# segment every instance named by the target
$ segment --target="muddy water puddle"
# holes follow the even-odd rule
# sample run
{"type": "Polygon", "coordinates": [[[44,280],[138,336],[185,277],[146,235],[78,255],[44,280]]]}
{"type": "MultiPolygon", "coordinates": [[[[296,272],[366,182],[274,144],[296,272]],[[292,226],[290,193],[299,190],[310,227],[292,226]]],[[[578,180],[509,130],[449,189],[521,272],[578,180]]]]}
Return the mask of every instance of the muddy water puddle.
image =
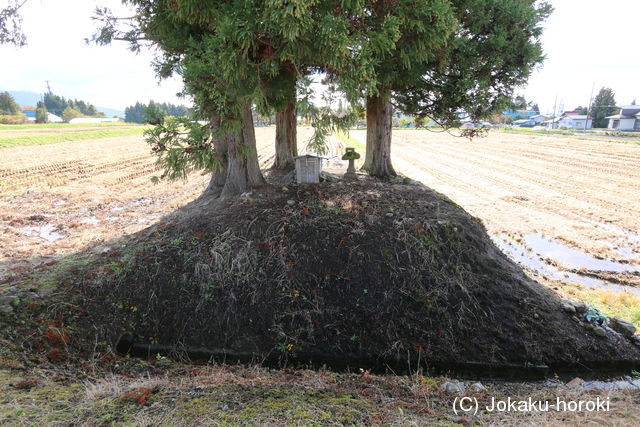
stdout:
{"type": "Polygon", "coordinates": [[[636,252],[631,248],[627,247],[622,247],[620,246],[614,249],[623,256],[628,258],[635,259],[640,259],[640,253],[636,252]]]}
{"type": "Polygon", "coordinates": [[[30,236],[36,236],[46,240],[47,242],[51,243],[57,240],[65,238],[66,236],[56,231],[57,227],[52,224],[45,224],[40,226],[24,227],[19,229],[21,232],[30,236]]]}
{"type": "Polygon", "coordinates": [[[492,239],[499,249],[510,258],[519,264],[544,276],[560,281],[580,284],[586,287],[609,290],[619,292],[630,292],[640,296],[640,288],[615,284],[583,274],[567,271],[562,268],[547,262],[550,260],[569,269],[578,270],[583,269],[593,271],[622,272],[635,272],[640,271],[640,266],[631,264],[625,264],[607,260],[601,260],[541,236],[532,234],[525,236],[522,242],[517,242],[502,236],[493,236],[492,239]]]}
{"type": "Polygon", "coordinates": [[[586,223],[593,224],[595,228],[599,228],[608,231],[621,237],[629,243],[633,245],[634,244],[640,244],[640,233],[609,223],[598,221],[593,220],[582,216],[577,216],[578,219],[586,223]]]}
{"type": "Polygon", "coordinates": [[[640,266],[632,264],[623,263],[596,258],[592,256],[537,234],[529,234],[524,237],[525,246],[532,250],[543,259],[550,259],[562,265],[571,269],[584,269],[594,271],[621,272],[635,272],[640,271],[640,266]]]}

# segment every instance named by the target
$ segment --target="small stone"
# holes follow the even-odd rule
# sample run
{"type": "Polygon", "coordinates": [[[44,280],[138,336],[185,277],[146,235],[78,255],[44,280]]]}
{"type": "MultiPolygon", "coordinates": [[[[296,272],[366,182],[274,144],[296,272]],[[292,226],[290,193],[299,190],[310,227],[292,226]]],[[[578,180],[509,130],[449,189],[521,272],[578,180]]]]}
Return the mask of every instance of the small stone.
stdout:
{"type": "Polygon", "coordinates": [[[465,390],[465,386],[464,383],[455,381],[457,382],[447,382],[443,383],[440,387],[440,391],[445,393],[452,394],[460,395],[464,394],[465,390]]]}
{"type": "Polygon", "coordinates": [[[561,385],[563,385],[562,381],[561,381],[557,379],[548,379],[543,382],[544,387],[551,388],[556,388],[561,385]]]}
{"type": "Polygon", "coordinates": [[[600,326],[596,326],[593,328],[593,332],[597,335],[601,337],[605,337],[607,334],[605,330],[601,327],[600,326]]]}
{"type": "MultiPolygon", "coordinates": [[[[323,171],[321,172],[320,173],[320,180],[324,182],[340,182],[342,179],[342,177],[323,171]]],[[[351,177],[357,179],[357,176],[351,177]]]]}
{"type": "Polygon", "coordinates": [[[283,185],[282,190],[283,192],[287,192],[289,191],[288,187],[284,186],[283,185]]]}
{"type": "Polygon", "coordinates": [[[290,206],[294,206],[295,205],[295,201],[290,199],[291,200],[287,200],[287,204],[290,206]]]}
{"type": "Polygon", "coordinates": [[[575,311],[580,314],[581,314],[585,313],[588,309],[588,308],[587,304],[583,302],[579,302],[574,304],[575,311]]]}
{"type": "Polygon", "coordinates": [[[10,305],[0,305],[0,314],[9,314],[13,313],[14,310],[12,306],[10,305]]]}
{"type": "Polygon", "coordinates": [[[473,392],[479,393],[486,392],[487,390],[485,386],[481,383],[479,382],[477,382],[470,385],[469,390],[473,392]]]}
{"type": "Polygon", "coordinates": [[[576,316],[572,316],[571,319],[578,323],[580,322],[580,319],[576,316]]]}
{"type": "Polygon", "coordinates": [[[566,384],[566,387],[571,388],[577,388],[581,386],[584,382],[584,380],[578,377],[577,377],[573,379],[566,384]]]}
{"type": "Polygon", "coordinates": [[[395,215],[393,213],[389,212],[390,213],[386,213],[385,216],[389,218],[391,218],[395,215]]]}
{"type": "Polygon", "coordinates": [[[615,317],[610,319],[609,325],[612,329],[626,337],[629,338],[633,337],[636,331],[636,329],[634,325],[624,320],[615,317]]]}
{"type": "Polygon", "coordinates": [[[566,312],[570,314],[574,314],[576,313],[576,309],[574,305],[572,303],[568,302],[563,302],[562,305],[562,309],[566,312]]]}

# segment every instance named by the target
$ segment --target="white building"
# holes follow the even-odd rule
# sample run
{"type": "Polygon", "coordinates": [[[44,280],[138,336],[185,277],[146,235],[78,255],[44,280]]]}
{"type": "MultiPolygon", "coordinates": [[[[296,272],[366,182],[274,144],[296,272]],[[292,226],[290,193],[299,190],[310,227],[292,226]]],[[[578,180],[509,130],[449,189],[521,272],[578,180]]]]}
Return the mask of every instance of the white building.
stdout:
{"type": "MultiPolygon", "coordinates": [[[[51,113],[47,112],[47,122],[50,123],[63,123],[63,119],[56,115],[51,113]]],[[[27,120],[32,123],[35,123],[36,121],[35,115],[31,116],[27,115],[27,120]]]]}
{"type": "Polygon", "coordinates": [[[607,117],[605,117],[609,120],[608,129],[624,131],[629,131],[640,130],[640,106],[634,105],[626,106],[621,107],[619,114],[607,117]]]}
{"type": "Polygon", "coordinates": [[[558,124],[562,117],[553,117],[553,118],[546,120],[542,122],[542,126],[546,126],[549,129],[556,129],[559,127],[558,124]]]}
{"type": "Polygon", "coordinates": [[[560,117],[545,121],[545,124],[551,129],[556,129],[561,128],[581,130],[590,129],[592,128],[592,118],[585,115],[569,115],[565,114],[560,117]]]}
{"type": "Polygon", "coordinates": [[[60,117],[51,113],[47,113],[48,117],[48,119],[47,119],[49,123],[63,123],[63,119],[60,117]]]}

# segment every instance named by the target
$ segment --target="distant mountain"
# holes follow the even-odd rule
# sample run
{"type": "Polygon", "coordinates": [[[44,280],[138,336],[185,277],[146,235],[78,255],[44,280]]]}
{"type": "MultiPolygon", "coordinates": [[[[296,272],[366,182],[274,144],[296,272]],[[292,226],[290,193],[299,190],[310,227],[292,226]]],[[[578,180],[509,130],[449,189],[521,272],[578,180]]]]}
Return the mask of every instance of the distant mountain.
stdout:
{"type": "Polygon", "coordinates": [[[96,106],[96,109],[99,111],[104,112],[107,117],[111,117],[115,115],[119,117],[124,118],[126,113],[122,110],[118,110],[104,107],[96,106]]]}
{"type": "MultiPolygon", "coordinates": [[[[14,98],[17,104],[24,106],[36,106],[37,102],[42,99],[42,95],[34,92],[26,91],[8,91],[14,98]]],[[[112,117],[114,114],[120,117],[124,117],[124,111],[105,107],[96,106],[96,110],[103,112],[108,117],[112,117]]],[[[0,90],[0,92],[4,92],[4,90],[0,90]]]]}

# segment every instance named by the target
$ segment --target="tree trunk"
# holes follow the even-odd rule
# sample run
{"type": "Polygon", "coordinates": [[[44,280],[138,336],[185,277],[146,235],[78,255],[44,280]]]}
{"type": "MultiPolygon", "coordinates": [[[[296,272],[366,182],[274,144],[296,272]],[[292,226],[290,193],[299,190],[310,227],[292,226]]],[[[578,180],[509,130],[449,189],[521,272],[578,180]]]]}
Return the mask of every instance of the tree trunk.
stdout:
{"type": "Polygon", "coordinates": [[[276,112],[276,124],[275,159],[272,168],[284,170],[295,168],[294,156],[297,156],[297,132],[296,128],[297,124],[295,88],[293,95],[290,99],[285,108],[281,111],[276,112]]]}
{"type": "Polygon", "coordinates": [[[388,178],[397,176],[391,162],[390,152],[391,144],[392,120],[392,106],[390,102],[390,91],[384,90],[374,97],[368,97],[366,103],[367,134],[365,163],[362,168],[367,171],[369,175],[381,178],[388,178]]]}
{"type": "MultiPolygon", "coordinates": [[[[220,195],[225,184],[228,170],[228,150],[226,138],[216,136],[213,142],[215,153],[220,167],[214,171],[208,186],[205,192],[216,196],[220,195]]],[[[214,129],[218,129],[220,125],[220,116],[217,116],[211,120],[211,127],[214,129]]]]}
{"type": "Polygon", "coordinates": [[[226,136],[227,151],[228,155],[226,180],[220,196],[227,197],[238,195],[256,188],[263,186],[265,182],[259,167],[256,144],[255,132],[253,122],[250,104],[246,104],[243,108],[241,120],[241,128],[230,132],[226,136]]]}

